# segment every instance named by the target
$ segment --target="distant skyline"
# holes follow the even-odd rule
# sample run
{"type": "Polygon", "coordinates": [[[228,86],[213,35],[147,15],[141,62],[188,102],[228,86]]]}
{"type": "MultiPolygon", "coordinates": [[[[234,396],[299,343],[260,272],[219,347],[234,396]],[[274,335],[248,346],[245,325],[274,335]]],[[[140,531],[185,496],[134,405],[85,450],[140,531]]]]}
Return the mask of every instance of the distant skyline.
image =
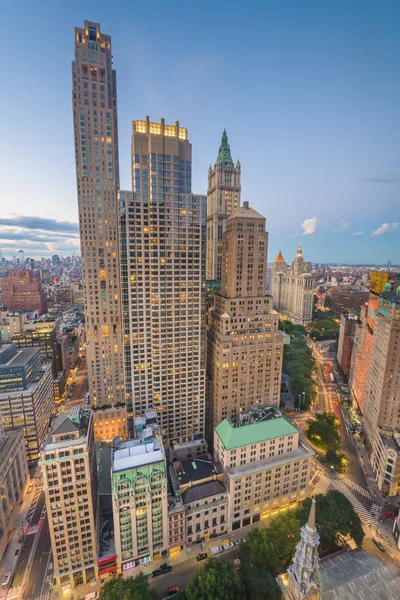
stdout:
{"type": "Polygon", "coordinates": [[[70,2],[66,3],[23,0],[17,4],[6,1],[0,10],[2,43],[9,50],[1,56],[3,92],[0,96],[0,108],[3,119],[2,177],[0,181],[0,249],[4,257],[14,255],[21,247],[29,258],[79,252],[79,237],[72,115],[71,80],[75,26],[83,26],[84,19],[100,22],[102,31],[112,36],[114,64],[117,74],[121,189],[131,189],[130,156],[131,121],[149,115],[152,121],[180,122],[188,130],[193,149],[193,193],[206,193],[208,166],[215,162],[222,132],[226,128],[234,161],[239,157],[242,168],[242,198],[266,217],[269,234],[268,263],[274,260],[280,248],[287,263],[293,261],[299,241],[303,242],[305,261],[370,264],[400,263],[400,37],[398,33],[400,2],[388,0],[376,3],[338,1],[329,4],[308,0],[301,2],[215,2],[190,3],[179,0],[167,4],[156,0],[150,5],[132,0],[70,2]]]}

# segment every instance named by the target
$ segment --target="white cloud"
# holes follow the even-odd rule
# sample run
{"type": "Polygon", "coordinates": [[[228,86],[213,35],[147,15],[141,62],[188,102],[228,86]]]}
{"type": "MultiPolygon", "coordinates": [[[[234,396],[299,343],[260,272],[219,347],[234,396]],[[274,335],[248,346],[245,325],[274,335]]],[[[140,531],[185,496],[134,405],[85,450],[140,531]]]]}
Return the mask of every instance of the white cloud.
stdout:
{"type": "Polygon", "coordinates": [[[378,236],[383,235],[389,232],[396,231],[399,227],[399,223],[395,222],[393,223],[384,223],[377,229],[372,232],[371,236],[378,236]]]}
{"type": "Polygon", "coordinates": [[[340,225],[339,229],[333,231],[333,233],[341,233],[345,231],[349,226],[350,224],[343,219],[340,220],[340,225]]]}
{"type": "Polygon", "coordinates": [[[302,222],[301,226],[303,230],[303,235],[310,235],[315,233],[317,226],[317,219],[318,218],[314,217],[313,218],[307,219],[302,222]]]}
{"type": "Polygon", "coordinates": [[[351,235],[356,236],[362,236],[364,232],[362,231],[357,231],[359,232],[355,232],[351,235]]]}

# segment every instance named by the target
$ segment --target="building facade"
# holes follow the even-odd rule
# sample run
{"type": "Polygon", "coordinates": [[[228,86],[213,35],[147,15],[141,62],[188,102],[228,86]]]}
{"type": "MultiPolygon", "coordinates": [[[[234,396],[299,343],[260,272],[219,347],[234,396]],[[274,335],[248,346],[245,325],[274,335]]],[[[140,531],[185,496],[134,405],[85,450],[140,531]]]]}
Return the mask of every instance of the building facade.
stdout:
{"type": "Polygon", "coordinates": [[[82,262],[82,271],[85,293],[85,305],[88,346],[86,351],[88,370],[90,401],[94,406],[113,405],[124,402],[122,331],[120,308],[120,291],[117,194],[119,182],[116,73],[112,68],[112,56],[111,37],[102,33],[99,24],[85,21],[83,28],[75,28],[75,59],[72,64],[73,88],[72,95],[77,186],[82,262]]]}
{"type": "Polygon", "coordinates": [[[356,328],[358,319],[357,315],[350,313],[342,313],[341,318],[337,354],[337,361],[344,375],[348,377],[350,373],[351,360],[354,338],[356,328]]]}
{"type": "Polygon", "coordinates": [[[274,262],[272,276],[272,293],[274,306],[283,318],[291,321],[296,324],[305,325],[312,320],[314,285],[314,280],[312,275],[308,272],[309,264],[304,261],[301,243],[298,247],[295,259],[288,269],[280,251],[274,262]]]}
{"type": "Polygon", "coordinates": [[[36,460],[39,455],[40,448],[47,435],[51,419],[54,414],[55,406],[52,371],[50,365],[41,365],[39,348],[32,348],[19,350],[13,343],[0,347],[0,411],[3,421],[4,427],[22,427],[24,431],[26,453],[28,461],[36,460]]]}
{"type": "Polygon", "coordinates": [[[0,491],[2,500],[0,503],[0,561],[2,557],[9,541],[9,534],[12,532],[14,523],[20,514],[18,509],[23,497],[29,479],[24,440],[24,433],[22,428],[16,428],[4,430],[0,417],[0,491]]]}
{"type": "Polygon", "coordinates": [[[400,285],[394,292],[390,283],[386,283],[384,290],[379,296],[375,319],[374,333],[365,394],[365,401],[364,424],[371,451],[370,459],[380,490],[389,495],[398,495],[400,491],[400,285]]]}
{"type": "Polygon", "coordinates": [[[278,315],[272,306],[272,297],[265,294],[268,235],[265,229],[265,218],[245,204],[227,219],[223,242],[223,264],[221,292],[214,295],[214,305],[209,309],[207,317],[207,389],[209,422],[207,435],[212,442],[214,428],[225,418],[236,420],[240,413],[253,406],[265,404],[279,406],[282,364],[283,340],[278,328],[278,315]]]}
{"type": "Polygon", "coordinates": [[[84,410],[80,407],[73,407],[66,413],[59,414],[54,422],[50,433],[40,453],[40,459],[49,525],[54,565],[54,575],[57,585],[66,589],[91,582],[98,575],[99,502],[98,493],[96,456],[93,430],[92,411],[84,410]]]}
{"type": "Polygon", "coordinates": [[[226,228],[226,219],[240,207],[241,185],[241,167],[239,161],[234,166],[226,132],[224,129],[216,162],[213,168],[209,166],[208,177],[207,204],[207,253],[206,280],[221,281],[222,273],[222,254],[223,234],[226,228]]]}
{"type": "Polygon", "coordinates": [[[228,529],[235,530],[274,516],[279,512],[294,507],[307,496],[311,472],[311,464],[314,453],[300,438],[298,429],[277,410],[272,408],[256,408],[242,414],[236,422],[226,419],[217,426],[214,433],[214,460],[222,466],[229,502],[228,529]]]}
{"type": "Polygon", "coordinates": [[[186,129],[176,124],[152,123],[147,116],[144,121],[133,121],[132,150],[132,164],[133,192],[120,192],[120,219],[121,275],[125,357],[125,376],[128,430],[132,433],[133,419],[148,408],[156,409],[164,443],[178,443],[202,438],[204,434],[205,410],[205,380],[202,350],[203,310],[202,277],[204,273],[205,256],[203,239],[205,218],[205,197],[191,194],[191,147],[186,129]]]}
{"type": "Polygon", "coordinates": [[[153,560],[168,555],[168,535],[169,529],[168,512],[166,462],[162,441],[158,434],[157,420],[155,411],[146,411],[144,418],[136,419],[136,438],[118,444],[114,447],[112,459],[112,495],[114,522],[114,530],[118,572],[127,570],[139,565],[144,565],[153,560]]]}
{"type": "Polygon", "coordinates": [[[1,286],[3,307],[10,312],[33,311],[37,311],[39,315],[47,312],[47,299],[46,294],[42,287],[40,280],[30,270],[18,269],[9,272],[8,276],[1,279],[1,286]]]}

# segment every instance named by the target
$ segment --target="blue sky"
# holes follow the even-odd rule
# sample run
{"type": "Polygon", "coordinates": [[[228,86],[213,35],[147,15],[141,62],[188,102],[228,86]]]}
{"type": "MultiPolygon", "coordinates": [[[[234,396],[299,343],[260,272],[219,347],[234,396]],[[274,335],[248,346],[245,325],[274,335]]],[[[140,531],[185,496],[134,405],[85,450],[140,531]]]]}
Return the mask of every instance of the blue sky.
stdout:
{"type": "Polygon", "coordinates": [[[152,120],[178,121],[188,129],[193,148],[193,192],[206,193],[208,165],[215,161],[222,130],[226,127],[234,161],[239,156],[242,166],[242,198],[266,216],[270,235],[269,260],[273,260],[280,247],[287,261],[293,260],[297,243],[302,241],[306,260],[327,262],[400,263],[400,4],[397,0],[376,2],[352,0],[299,1],[173,1],[167,2],[44,0],[3,0],[0,7],[0,33],[2,39],[0,113],[2,117],[0,248],[6,257],[22,246],[27,256],[66,253],[78,248],[76,194],[71,101],[71,62],[73,58],[74,26],[82,26],[85,19],[101,22],[102,30],[113,37],[114,66],[117,70],[121,187],[130,189],[130,147],[131,121],[149,115],[152,120]]]}

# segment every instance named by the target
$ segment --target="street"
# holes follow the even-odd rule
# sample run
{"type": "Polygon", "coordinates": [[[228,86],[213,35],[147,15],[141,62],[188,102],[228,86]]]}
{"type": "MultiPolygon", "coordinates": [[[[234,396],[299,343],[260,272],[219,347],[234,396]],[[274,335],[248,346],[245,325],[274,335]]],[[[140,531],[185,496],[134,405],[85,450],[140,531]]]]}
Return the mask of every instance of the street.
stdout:
{"type": "Polygon", "coordinates": [[[65,407],[68,409],[73,406],[84,404],[83,403],[85,395],[88,390],[88,374],[87,367],[86,358],[85,358],[82,365],[77,367],[76,377],[74,374],[73,378],[75,378],[75,383],[73,388],[72,395],[70,399],[65,401],[65,407]]]}

